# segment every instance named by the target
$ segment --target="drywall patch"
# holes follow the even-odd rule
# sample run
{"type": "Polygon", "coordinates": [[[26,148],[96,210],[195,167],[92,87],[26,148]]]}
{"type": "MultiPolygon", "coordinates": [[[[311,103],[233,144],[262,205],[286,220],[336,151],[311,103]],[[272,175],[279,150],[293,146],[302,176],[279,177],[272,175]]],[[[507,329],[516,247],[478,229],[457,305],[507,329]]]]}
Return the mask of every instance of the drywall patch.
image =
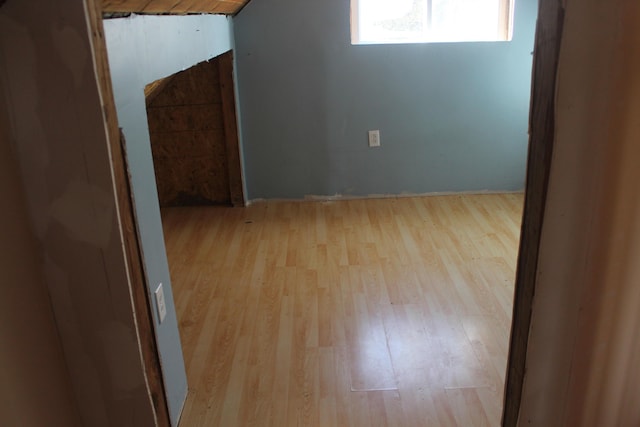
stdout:
{"type": "Polygon", "coordinates": [[[75,240],[85,242],[97,247],[104,248],[108,245],[111,233],[113,212],[114,207],[112,197],[102,189],[84,182],[75,181],[70,183],[62,196],[53,201],[50,207],[50,216],[64,227],[75,240]]]}
{"type": "Polygon", "coordinates": [[[58,53],[67,67],[73,75],[74,83],[76,88],[80,87],[86,69],[88,56],[87,47],[77,31],[67,26],[60,29],[56,28],[51,28],[52,39],[58,53]]]}

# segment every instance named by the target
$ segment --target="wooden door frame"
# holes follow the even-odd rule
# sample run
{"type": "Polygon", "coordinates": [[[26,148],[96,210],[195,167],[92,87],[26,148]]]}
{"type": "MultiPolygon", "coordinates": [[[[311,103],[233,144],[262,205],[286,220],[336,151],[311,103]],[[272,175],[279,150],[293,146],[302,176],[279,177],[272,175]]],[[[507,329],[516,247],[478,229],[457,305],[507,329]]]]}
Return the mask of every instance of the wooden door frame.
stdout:
{"type": "MultiPolygon", "coordinates": [[[[556,77],[564,16],[563,0],[540,0],[538,21],[535,40],[530,119],[530,135],[525,198],[520,246],[517,267],[510,346],[505,386],[502,425],[509,427],[517,425],[521,399],[533,298],[535,290],[541,231],[543,225],[550,167],[555,135],[555,99],[556,77]]],[[[116,182],[126,176],[125,163],[122,151],[118,146],[120,139],[107,56],[102,20],[102,9],[100,0],[86,0],[87,11],[94,50],[97,78],[101,91],[114,172],[116,182]]],[[[170,424],[166,398],[153,330],[150,308],[145,291],[144,297],[134,295],[134,308],[150,395],[152,396],[158,425],[165,426],[170,424]]],[[[129,267],[132,288],[144,289],[144,272],[139,250],[138,236],[134,228],[122,226],[129,267]]],[[[136,226],[132,208],[120,206],[120,214],[136,226]]],[[[122,186],[117,186],[118,200],[125,203],[128,196],[122,186]]],[[[225,121],[225,126],[237,133],[237,125],[225,121]]]]}
{"type": "MultiPolygon", "coordinates": [[[[110,153],[124,249],[129,276],[133,307],[141,355],[145,371],[147,387],[157,426],[166,427],[172,426],[156,339],[150,297],[147,291],[146,278],[137,225],[137,221],[132,201],[123,138],[118,123],[102,18],[102,2],[98,0],[86,0],[85,5],[93,51],[96,77],[101,96],[110,153]]],[[[230,180],[231,199],[233,206],[244,206],[244,188],[241,165],[237,125],[233,63],[233,55],[230,51],[222,55],[219,68],[221,79],[220,84],[223,101],[223,116],[230,180]]]]}
{"type": "Polygon", "coordinates": [[[233,64],[234,64],[233,49],[218,56],[219,83],[221,92],[224,128],[230,196],[233,207],[242,207],[245,205],[244,194],[244,187],[242,177],[237,120],[233,64]]]}
{"type": "Polygon", "coordinates": [[[561,0],[540,0],[534,48],[529,127],[529,141],[525,197],[515,284],[511,334],[507,368],[504,391],[502,427],[516,427],[522,399],[529,334],[538,267],[541,232],[544,220],[550,169],[555,137],[555,101],[557,74],[564,19],[564,7],[561,0]]]}
{"type": "Polygon", "coordinates": [[[132,202],[122,136],[118,124],[109,66],[103,25],[101,0],[85,0],[86,11],[92,45],[97,82],[101,97],[112,167],[117,202],[131,294],[137,334],[144,369],[147,388],[157,426],[170,427],[171,423],[155,334],[154,325],[146,282],[137,224],[132,202]]]}

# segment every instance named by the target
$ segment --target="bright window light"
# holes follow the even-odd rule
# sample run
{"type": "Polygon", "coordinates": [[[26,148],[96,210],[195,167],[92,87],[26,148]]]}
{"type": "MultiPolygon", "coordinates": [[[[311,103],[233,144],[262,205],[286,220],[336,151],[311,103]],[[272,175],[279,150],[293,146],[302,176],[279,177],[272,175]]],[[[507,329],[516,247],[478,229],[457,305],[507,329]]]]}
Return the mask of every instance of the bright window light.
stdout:
{"type": "Polygon", "coordinates": [[[512,35],[513,0],[351,0],[351,28],[352,44],[422,43],[438,42],[509,41],[512,35]]]}

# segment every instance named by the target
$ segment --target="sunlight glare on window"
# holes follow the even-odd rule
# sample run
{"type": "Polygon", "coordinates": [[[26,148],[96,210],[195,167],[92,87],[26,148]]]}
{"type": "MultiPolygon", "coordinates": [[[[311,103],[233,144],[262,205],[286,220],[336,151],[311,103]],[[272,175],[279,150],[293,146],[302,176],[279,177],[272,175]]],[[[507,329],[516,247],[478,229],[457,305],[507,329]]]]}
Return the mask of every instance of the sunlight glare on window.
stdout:
{"type": "Polygon", "coordinates": [[[352,0],[352,44],[408,43],[443,42],[480,41],[502,41],[511,40],[512,0],[352,0]]]}

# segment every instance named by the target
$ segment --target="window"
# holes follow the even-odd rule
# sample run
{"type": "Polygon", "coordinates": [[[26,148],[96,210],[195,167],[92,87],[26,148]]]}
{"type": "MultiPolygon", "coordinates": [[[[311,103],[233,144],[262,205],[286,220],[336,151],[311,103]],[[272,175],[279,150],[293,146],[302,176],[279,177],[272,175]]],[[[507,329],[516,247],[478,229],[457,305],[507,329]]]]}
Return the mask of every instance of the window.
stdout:
{"type": "Polygon", "coordinates": [[[509,41],[512,36],[513,0],[351,0],[351,28],[352,44],[422,43],[433,42],[509,41]]]}

